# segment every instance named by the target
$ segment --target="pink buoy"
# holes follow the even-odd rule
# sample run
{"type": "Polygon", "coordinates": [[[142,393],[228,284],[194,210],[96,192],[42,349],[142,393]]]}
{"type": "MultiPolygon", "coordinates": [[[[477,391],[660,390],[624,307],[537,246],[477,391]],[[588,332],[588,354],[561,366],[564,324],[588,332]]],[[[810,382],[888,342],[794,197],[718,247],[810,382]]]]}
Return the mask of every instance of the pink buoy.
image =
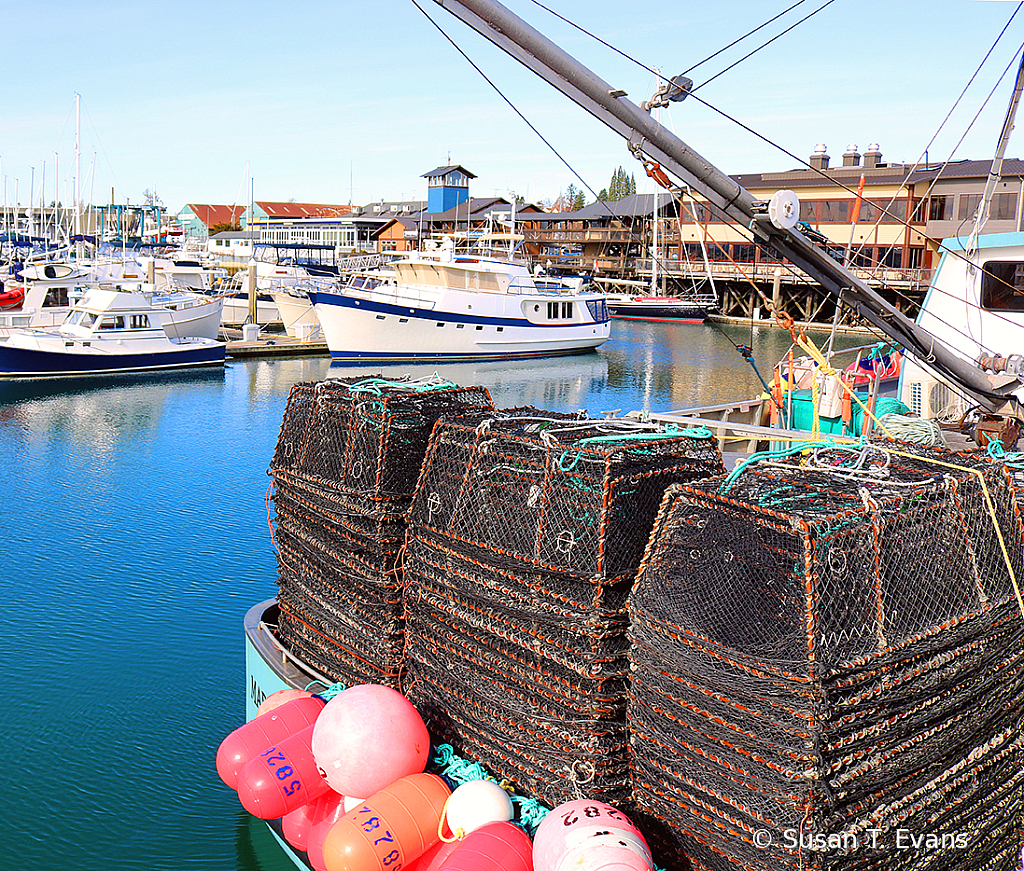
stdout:
{"type": "Polygon", "coordinates": [[[309,832],[306,849],[309,862],[316,871],[327,871],[323,854],[323,847],[327,834],[336,822],[345,815],[344,798],[332,790],[320,798],[314,819],[309,832]]]}
{"type": "Polygon", "coordinates": [[[341,691],[327,703],[314,728],[312,745],[315,758],[330,788],[344,795],[371,796],[402,777],[423,772],[429,757],[430,737],[422,718],[411,703],[397,691],[381,685],[363,684],[341,691]]]}
{"type": "Polygon", "coordinates": [[[336,804],[343,798],[332,790],[329,790],[318,798],[284,815],[281,819],[282,834],[287,842],[296,849],[308,853],[310,832],[317,821],[323,816],[325,809],[333,799],[336,804]]]}
{"type": "Polygon", "coordinates": [[[318,798],[330,789],[320,774],[312,753],[311,742],[314,726],[310,726],[267,748],[244,767],[238,778],[238,796],[244,808],[256,817],[263,819],[276,819],[318,798]]]}
{"type": "Polygon", "coordinates": [[[325,701],[317,696],[308,696],[288,701],[271,711],[255,718],[237,728],[224,738],[217,752],[216,765],[219,776],[231,789],[236,789],[239,774],[250,761],[268,747],[313,724],[324,708],[325,701]]]}
{"type": "Polygon", "coordinates": [[[533,863],[536,871],[552,871],[570,867],[577,871],[652,871],[653,866],[650,851],[640,831],[629,818],[612,806],[602,802],[589,800],[577,800],[557,806],[542,821],[535,834],[533,848],[533,863]]]}
{"type": "Polygon", "coordinates": [[[444,862],[453,851],[462,843],[458,840],[446,841],[441,840],[425,851],[422,856],[405,866],[404,871],[438,871],[444,867],[444,862]]]}
{"type": "Polygon", "coordinates": [[[256,714],[257,717],[265,713],[269,713],[289,701],[296,699],[309,697],[314,694],[310,691],[291,688],[286,688],[277,691],[266,697],[257,709],[256,714]]]}
{"type": "Polygon", "coordinates": [[[484,824],[467,835],[437,868],[441,871],[533,871],[532,843],[529,837],[522,829],[507,820],[484,824]]]}

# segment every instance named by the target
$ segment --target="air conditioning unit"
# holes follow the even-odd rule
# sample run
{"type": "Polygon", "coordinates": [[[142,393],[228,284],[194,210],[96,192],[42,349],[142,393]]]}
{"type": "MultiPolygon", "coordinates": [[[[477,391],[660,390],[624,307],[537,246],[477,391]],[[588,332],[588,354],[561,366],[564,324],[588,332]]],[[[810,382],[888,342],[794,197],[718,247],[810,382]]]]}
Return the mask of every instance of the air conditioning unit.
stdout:
{"type": "Polygon", "coordinates": [[[951,420],[960,417],[966,409],[965,401],[962,396],[946,384],[933,378],[924,377],[911,381],[909,387],[909,406],[912,412],[925,419],[951,420]]]}

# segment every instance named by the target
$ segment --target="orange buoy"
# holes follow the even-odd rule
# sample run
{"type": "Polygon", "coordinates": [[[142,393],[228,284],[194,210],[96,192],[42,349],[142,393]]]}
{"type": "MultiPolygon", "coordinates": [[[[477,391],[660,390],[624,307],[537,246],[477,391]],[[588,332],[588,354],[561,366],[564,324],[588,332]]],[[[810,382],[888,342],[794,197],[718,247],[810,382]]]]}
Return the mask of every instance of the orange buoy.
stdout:
{"type": "Polygon", "coordinates": [[[402,868],[419,857],[439,839],[438,829],[450,791],[444,780],[433,774],[419,773],[403,777],[378,792],[342,817],[328,832],[323,845],[323,859],[327,871],[385,871],[402,868]]]}
{"type": "Polygon", "coordinates": [[[238,777],[242,769],[255,757],[268,747],[313,724],[325,705],[325,701],[317,696],[309,696],[289,701],[267,713],[256,717],[233,731],[223,739],[217,752],[216,763],[218,773],[224,783],[233,789],[237,788],[238,777]]]}
{"type": "Polygon", "coordinates": [[[519,827],[508,821],[498,821],[485,824],[467,835],[447,858],[441,867],[446,871],[533,871],[533,845],[528,835],[519,827]]]}
{"type": "Polygon", "coordinates": [[[238,777],[238,796],[244,808],[256,817],[263,819],[275,819],[317,799],[330,789],[320,773],[312,753],[311,742],[313,729],[312,725],[266,749],[247,764],[238,777]]]}

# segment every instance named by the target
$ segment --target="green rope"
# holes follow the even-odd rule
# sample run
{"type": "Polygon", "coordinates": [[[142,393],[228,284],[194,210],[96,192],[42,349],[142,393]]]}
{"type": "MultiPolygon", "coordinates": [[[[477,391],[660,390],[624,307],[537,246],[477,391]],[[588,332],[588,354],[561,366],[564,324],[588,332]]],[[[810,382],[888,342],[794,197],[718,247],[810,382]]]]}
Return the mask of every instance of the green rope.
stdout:
{"type": "Polygon", "coordinates": [[[411,381],[397,381],[376,377],[368,378],[348,387],[350,393],[371,393],[375,395],[382,395],[384,389],[391,388],[423,392],[444,389],[452,389],[457,387],[456,383],[434,376],[417,382],[411,381]]]}
{"type": "Polygon", "coordinates": [[[755,453],[737,465],[725,478],[719,488],[719,493],[724,494],[728,492],[745,469],[752,464],[766,460],[781,459],[812,449],[823,446],[830,447],[839,447],[831,438],[823,442],[814,442],[796,443],[786,449],[772,450],[755,453]]]}
{"type": "Polygon", "coordinates": [[[347,688],[346,684],[338,682],[331,685],[322,691],[315,694],[328,701],[347,688]]]}
{"type": "MultiPolygon", "coordinates": [[[[439,775],[458,785],[472,781],[483,780],[498,782],[480,763],[473,762],[457,755],[450,744],[440,744],[435,749],[435,754],[431,760],[439,775]]],[[[525,831],[532,839],[541,821],[551,810],[534,799],[511,793],[510,799],[517,813],[513,822],[525,831]]]]}
{"type": "Polygon", "coordinates": [[[1001,440],[994,438],[989,440],[987,447],[987,454],[991,459],[1002,462],[1009,467],[1016,469],[1024,469],[1024,452],[1007,452],[1003,446],[1001,440]]]}

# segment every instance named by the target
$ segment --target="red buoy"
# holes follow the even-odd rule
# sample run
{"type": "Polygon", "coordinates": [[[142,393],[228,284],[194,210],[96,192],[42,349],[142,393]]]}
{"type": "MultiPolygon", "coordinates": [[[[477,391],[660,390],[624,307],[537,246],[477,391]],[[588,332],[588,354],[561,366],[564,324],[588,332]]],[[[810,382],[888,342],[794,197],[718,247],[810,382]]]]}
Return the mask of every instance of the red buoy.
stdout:
{"type": "Polygon", "coordinates": [[[284,815],[281,819],[282,834],[287,842],[293,847],[304,852],[309,851],[309,838],[313,827],[333,804],[340,804],[344,798],[332,790],[284,815]]]}
{"type": "Polygon", "coordinates": [[[238,776],[238,796],[244,808],[256,817],[263,819],[276,819],[318,798],[330,789],[320,773],[312,754],[311,743],[313,727],[312,725],[267,748],[248,763],[238,776]]]}
{"type": "Polygon", "coordinates": [[[239,774],[246,764],[268,747],[313,724],[326,702],[316,695],[295,699],[251,720],[233,731],[222,741],[217,753],[216,764],[219,777],[231,788],[236,789],[239,774]]]}
{"type": "Polygon", "coordinates": [[[421,855],[439,839],[438,830],[450,790],[441,778],[433,774],[419,773],[403,777],[378,792],[342,817],[327,834],[323,848],[323,858],[327,871],[386,871],[403,868],[421,855]]]}
{"type": "Polygon", "coordinates": [[[317,871],[327,871],[323,857],[323,844],[328,833],[335,823],[345,815],[344,797],[332,790],[321,797],[318,804],[315,819],[310,829],[307,841],[307,854],[311,865],[317,871]]]}
{"type": "Polygon", "coordinates": [[[486,824],[468,834],[438,867],[444,871],[533,871],[532,842],[529,836],[519,827],[508,821],[498,821],[486,824]]]}

